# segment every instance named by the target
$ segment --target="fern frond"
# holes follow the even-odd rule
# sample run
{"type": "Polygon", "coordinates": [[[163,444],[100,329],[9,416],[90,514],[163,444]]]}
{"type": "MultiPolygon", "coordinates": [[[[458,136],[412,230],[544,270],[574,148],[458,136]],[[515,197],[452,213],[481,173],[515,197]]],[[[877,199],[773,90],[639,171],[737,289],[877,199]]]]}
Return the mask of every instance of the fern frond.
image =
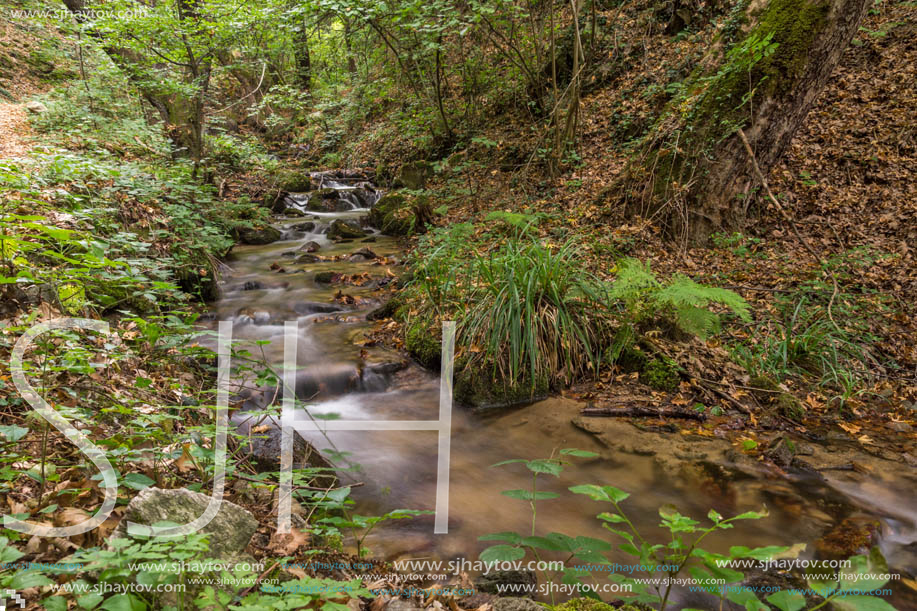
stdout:
{"type": "Polygon", "coordinates": [[[610,296],[615,299],[629,301],[637,297],[646,289],[658,289],[660,284],[651,270],[649,264],[632,258],[624,258],[618,262],[617,276],[610,290],[610,296]]]}
{"type": "Polygon", "coordinates": [[[678,308],[689,306],[704,308],[711,303],[718,303],[727,307],[744,321],[751,321],[748,303],[739,295],[732,291],[717,287],[702,285],[683,275],[677,275],[670,284],[656,294],[655,300],[659,306],[669,305],[678,308]]]}
{"type": "Polygon", "coordinates": [[[689,305],[685,305],[675,308],[675,322],[678,327],[684,331],[705,339],[710,335],[719,331],[720,327],[719,315],[704,308],[689,305]]]}

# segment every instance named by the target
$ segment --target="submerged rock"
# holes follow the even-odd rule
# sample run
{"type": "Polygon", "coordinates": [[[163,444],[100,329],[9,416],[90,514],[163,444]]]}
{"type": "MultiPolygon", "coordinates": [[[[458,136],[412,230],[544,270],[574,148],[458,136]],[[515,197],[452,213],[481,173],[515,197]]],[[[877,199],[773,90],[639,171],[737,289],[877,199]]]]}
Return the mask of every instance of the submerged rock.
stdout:
{"type": "MultiPolygon", "coordinates": [[[[193,521],[203,514],[210,502],[210,496],[185,489],[175,489],[169,490],[152,487],[142,491],[130,501],[120,522],[111,535],[111,539],[128,537],[127,528],[128,521],[148,526],[167,521],[181,525],[193,521]]],[[[258,526],[258,522],[250,512],[232,502],[223,500],[216,515],[200,532],[209,535],[209,558],[222,559],[238,555],[245,549],[258,526]]]]}
{"type": "Polygon", "coordinates": [[[298,250],[299,252],[306,253],[312,253],[317,251],[321,248],[320,244],[314,241],[309,241],[302,245],[298,250]]]}

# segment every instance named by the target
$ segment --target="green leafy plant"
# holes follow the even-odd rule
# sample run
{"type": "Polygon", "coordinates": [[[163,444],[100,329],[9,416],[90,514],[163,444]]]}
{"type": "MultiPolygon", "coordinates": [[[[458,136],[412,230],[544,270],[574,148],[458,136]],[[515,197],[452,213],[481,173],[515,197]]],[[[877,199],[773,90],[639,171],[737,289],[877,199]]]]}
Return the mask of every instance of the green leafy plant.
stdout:
{"type": "Polygon", "coordinates": [[[610,297],[620,303],[619,318],[621,323],[612,344],[609,360],[614,361],[637,340],[644,324],[662,319],[683,332],[704,338],[720,329],[721,315],[709,309],[711,305],[718,304],[745,321],[750,321],[749,306],[742,297],[732,291],[700,284],[683,275],[677,275],[665,283],[661,282],[646,263],[630,258],[625,258],[618,263],[616,277],[609,292],[610,297]]]}

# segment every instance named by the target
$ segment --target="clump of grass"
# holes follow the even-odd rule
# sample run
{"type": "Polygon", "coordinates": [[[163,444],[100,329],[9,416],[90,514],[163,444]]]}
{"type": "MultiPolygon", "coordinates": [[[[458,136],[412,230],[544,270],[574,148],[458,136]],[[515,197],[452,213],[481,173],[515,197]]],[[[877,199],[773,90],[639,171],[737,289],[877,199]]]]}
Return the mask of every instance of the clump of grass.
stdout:
{"type": "Polygon", "coordinates": [[[469,271],[473,279],[468,301],[471,305],[463,322],[465,342],[474,355],[469,362],[492,365],[495,374],[512,384],[527,380],[548,380],[551,384],[568,383],[587,373],[597,371],[609,335],[608,294],[604,286],[584,270],[575,257],[575,246],[570,242],[555,250],[536,241],[523,238],[509,241],[488,256],[475,257],[469,271]]]}

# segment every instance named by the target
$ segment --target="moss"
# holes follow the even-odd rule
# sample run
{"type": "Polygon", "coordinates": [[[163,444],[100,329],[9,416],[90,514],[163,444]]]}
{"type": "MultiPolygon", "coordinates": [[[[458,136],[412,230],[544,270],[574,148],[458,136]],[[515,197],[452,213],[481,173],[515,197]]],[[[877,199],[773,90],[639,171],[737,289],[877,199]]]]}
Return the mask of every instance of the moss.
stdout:
{"type": "Polygon", "coordinates": [[[598,600],[587,598],[574,598],[561,605],[553,607],[554,611],[615,611],[615,608],[608,604],[598,600]]]}
{"type": "Polygon", "coordinates": [[[281,174],[278,178],[278,182],[280,189],[287,192],[296,193],[310,191],[312,188],[312,180],[310,175],[306,172],[289,171],[281,174]]]}
{"type": "MultiPolygon", "coordinates": [[[[715,73],[696,71],[688,78],[684,96],[676,97],[656,125],[662,126],[672,124],[667,118],[677,114],[684,129],[673,132],[669,143],[660,147],[647,167],[653,167],[655,176],[654,196],[663,202],[669,199],[672,182],[685,184],[705,167],[703,161],[712,150],[748,120],[747,95],[754,90],[755,106],[759,107],[762,99],[782,95],[793,89],[805,73],[809,52],[819,30],[826,24],[829,7],[827,0],[770,0],[758,15],[754,27],[726,52],[726,57],[715,73]],[[770,34],[777,47],[772,54],[754,61],[751,56],[763,49],[763,42],[770,34]],[[686,154],[671,154],[672,150],[685,150],[686,154]]],[[[726,35],[727,41],[747,16],[747,11],[733,15],[730,19],[733,26],[726,35]]]]}
{"type": "Polygon", "coordinates": [[[750,383],[753,388],[763,389],[766,392],[761,392],[757,393],[759,401],[775,408],[777,412],[786,417],[793,419],[801,417],[805,411],[802,405],[796,397],[782,389],[776,381],[767,376],[759,375],[751,378],[750,383]]]}
{"type": "Polygon", "coordinates": [[[531,378],[523,379],[514,385],[494,374],[493,367],[486,364],[469,364],[467,359],[458,359],[455,368],[454,397],[458,402],[476,408],[488,408],[503,407],[528,403],[546,397],[551,389],[546,378],[536,380],[533,386],[531,378]]]}
{"type": "Polygon", "coordinates": [[[428,320],[417,318],[410,322],[406,330],[404,344],[406,350],[423,366],[428,369],[439,370],[441,362],[441,331],[433,327],[428,320]]]}
{"type": "Polygon", "coordinates": [[[659,391],[674,392],[678,387],[680,381],[679,366],[673,359],[665,356],[658,356],[647,360],[640,373],[640,378],[641,382],[659,391]]]}
{"type": "Polygon", "coordinates": [[[333,283],[336,273],[331,271],[323,271],[315,274],[314,279],[315,283],[325,284],[333,283]]]}
{"type": "Polygon", "coordinates": [[[415,220],[412,198],[403,193],[393,192],[385,195],[374,205],[369,214],[369,222],[386,234],[398,236],[409,235],[414,228],[415,220]]]}
{"type": "Polygon", "coordinates": [[[367,314],[367,320],[379,320],[393,318],[402,306],[404,302],[397,296],[390,299],[379,307],[367,314]]]}

